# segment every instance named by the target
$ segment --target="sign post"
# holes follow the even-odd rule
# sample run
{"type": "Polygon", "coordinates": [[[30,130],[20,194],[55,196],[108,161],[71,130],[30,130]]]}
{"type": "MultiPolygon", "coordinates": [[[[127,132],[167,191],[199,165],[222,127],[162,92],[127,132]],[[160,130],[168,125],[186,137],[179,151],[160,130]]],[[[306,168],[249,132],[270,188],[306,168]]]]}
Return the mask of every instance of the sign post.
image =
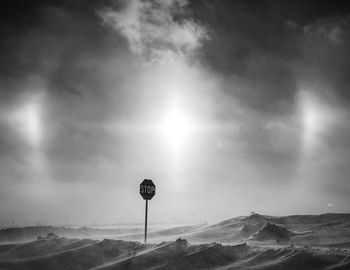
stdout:
{"type": "Polygon", "coordinates": [[[140,185],[140,193],[144,200],[146,200],[145,213],[145,226],[144,241],[146,244],[147,240],[147,230],[148,212],[148,200],[151,200],[155,194],[155,191],[156,187],[152,180],[148,179],[144,179],[144,180],[140,185]]]}

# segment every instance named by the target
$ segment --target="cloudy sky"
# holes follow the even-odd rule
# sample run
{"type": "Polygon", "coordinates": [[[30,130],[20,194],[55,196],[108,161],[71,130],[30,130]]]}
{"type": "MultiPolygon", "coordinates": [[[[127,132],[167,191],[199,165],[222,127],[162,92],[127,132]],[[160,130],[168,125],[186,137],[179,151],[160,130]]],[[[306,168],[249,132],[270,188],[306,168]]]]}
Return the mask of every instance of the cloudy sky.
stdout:
{"type": "Polygon", "coordinates": [[[144,202],[138,193],[139,184],[145,178],[152,178],[157,186],[157,193],[150,203],[150,222],[212,222],[254,211],[265,214],[278,215],[333,212],[349,212],[350,198],[350,75],[350,7],[339,1],[251,1],[123,0],[1,1],[0,32],[0,225],[65,224],[83,224],[125,222],[143,222],[144,202]]]}

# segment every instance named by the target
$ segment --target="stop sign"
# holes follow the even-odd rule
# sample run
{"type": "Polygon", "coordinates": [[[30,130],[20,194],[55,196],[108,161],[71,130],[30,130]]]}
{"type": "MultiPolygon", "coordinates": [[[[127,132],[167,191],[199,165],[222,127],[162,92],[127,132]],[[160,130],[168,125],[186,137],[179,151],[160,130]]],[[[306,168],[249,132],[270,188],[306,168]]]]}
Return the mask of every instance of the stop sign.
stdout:
{"type": "Polygon", "coordinates": [[[144,179],[144,180],[140,185],[140,193],[143,198],[143,199],[147,200],[151,200],[155,194],[155,189],[156,189],[155,185],[152,180],[148,179],[144,179]]]}

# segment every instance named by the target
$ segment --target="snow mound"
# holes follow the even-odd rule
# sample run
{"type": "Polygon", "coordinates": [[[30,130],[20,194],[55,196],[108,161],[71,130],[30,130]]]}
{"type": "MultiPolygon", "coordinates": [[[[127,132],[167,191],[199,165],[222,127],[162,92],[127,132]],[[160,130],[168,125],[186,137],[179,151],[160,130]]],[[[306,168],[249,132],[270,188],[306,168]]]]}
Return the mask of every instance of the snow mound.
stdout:
{"type": "Polygon", "coordinates": [[[41,236],[41,235],[37,237],[37,240],[55,240],[59,238],[55,233],[51,232],[46,235],[48,236],[41,236]]]}
{"type": "Polygon", "coordinates": [[[263,227],[252,236],[254,238],[261,241],[266,240],[286,241],[290,241],[291,232],[286,228],[285,227],[269,223],[266,223],[263,227]]]}
{"type": "Polygon", "coordinates": [[[240,231],[240,235],[243,237],[249,237],[251,236],[261,229],[264,225],[263,223],[258,223],[256,224],[247,224],[242,227],[240,231]]]}

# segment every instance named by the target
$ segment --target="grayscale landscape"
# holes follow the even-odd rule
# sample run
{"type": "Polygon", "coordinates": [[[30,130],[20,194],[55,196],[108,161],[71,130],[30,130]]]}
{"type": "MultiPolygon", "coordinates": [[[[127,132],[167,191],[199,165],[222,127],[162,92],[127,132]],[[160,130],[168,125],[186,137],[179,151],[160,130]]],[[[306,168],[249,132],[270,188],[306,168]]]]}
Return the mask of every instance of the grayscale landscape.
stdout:
{"type": "Polygon", "coordinates": [[[277,270],[315,270],[350,269],[350,1],[334,0],[0,0],[0,270],[65,270],[128,269],[132,270],[187,269],[225,270],[234,269],[277,270]]]}
{"type": "Polygon", "coordinates": [[[183,226],[161,230],[151,230],[149,234],[149,244],[142,243],[142,229],[106,229],[54,227],[30,227],[3,229],[0,233],[0,269],[7,269],[187,269],[350,269],[350,214],[328,214],[319,215],[301,215],[278,217],[255,214],[233,218],[211,225],[200,224],[192,226],[183,226]]]}

